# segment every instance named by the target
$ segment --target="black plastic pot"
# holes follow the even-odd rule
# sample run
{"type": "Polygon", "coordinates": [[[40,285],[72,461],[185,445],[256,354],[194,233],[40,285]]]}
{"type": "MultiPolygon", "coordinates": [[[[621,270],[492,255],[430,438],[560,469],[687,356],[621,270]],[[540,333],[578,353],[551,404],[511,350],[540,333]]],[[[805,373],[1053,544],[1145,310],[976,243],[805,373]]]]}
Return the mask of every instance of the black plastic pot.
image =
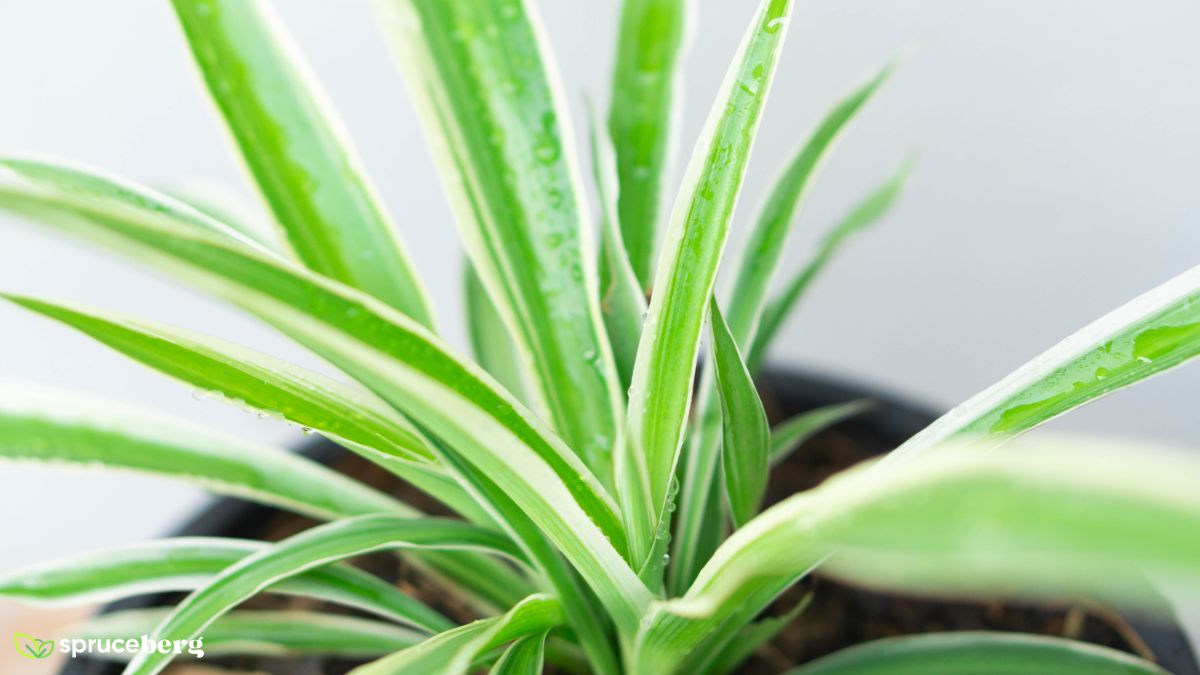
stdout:
{"type": "MultiPolygon", "coordinates": [[[[768,372],[763,388],[764,401],[770,411],[782,418],[824,405],[865,398],[872,399],[877,405],[842,425],[853,435],[872,447],[885,448],[894,447],[930,423],[937,416],[933,409],[893,395],[832,378],[805,372],[775,369],[768,372]]],[[[222,536],[244,538],[260,538],[266,523],[279,514],[275,509],[232,499],[220,499],[176,532],[174,536],[222,536]]],[[[1182,628],[1176,624],[1126,618],[1162,666],[1177,675],[1200,675],[1196,657],[1182,628]]],[[[61,670],[62,675],[119,675],[122,666],[113,663],[81,658],[70,662],[61,670]]],[[[314,440],[302,449],[303,454],[321,463],[332,463],[347,452],[326,440],[314,440]]],[[[167,596],[151,596],[131,599],[107,606],[102,611],[150,607],[163,604],[167,596]]]]}

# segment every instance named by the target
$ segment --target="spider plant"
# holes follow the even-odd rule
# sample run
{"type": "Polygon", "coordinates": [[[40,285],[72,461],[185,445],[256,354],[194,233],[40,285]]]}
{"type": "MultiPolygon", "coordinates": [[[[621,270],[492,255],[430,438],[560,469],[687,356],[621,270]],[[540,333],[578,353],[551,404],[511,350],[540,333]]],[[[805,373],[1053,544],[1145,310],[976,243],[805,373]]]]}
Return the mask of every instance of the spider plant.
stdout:
{"type": "MultiPolygon", "coordinates": [[[[326,436],[445,504],[458,517],[435,517],[304,458],[137,409],[17,382],[0,388],[0,455],[10,460],[106,467],[168,476],[326,521],[278,543],[190,537],[100,551],[11,573],[0,579],[0,594],[37,603],[94,601],[167,590],[190,591],[177,606],[104,615],[79,630],[87,636],[207,637],[212,652],[348,654],[370,660],[355,673],[534,673],[549,663],[574,673],[727,673],[786,622],[759,618],[781,593],[815,570],[894,591],[1050,598],[1081,595],[1140,609],[1157,607],[1147,574],[1200,582],[1198,461],[1139,446],[1012,438],[1082,404],[1183,363],[1200,350],[1200,268],[1185,273],[1093,323],[947,414],[887,456],[763,509],[767,473],[806,436],[855,412],[858,404],[818,410],[770,428],[753,380],[776,333],[827,261],[850,236],[880,220],[902,189],[907,163],[833,226],[806,266],[779,280],[780,253],[817,170],[841,134],[892,73],[890,63],[831,108],[781,172],[738,257],[725,265],[729,287],[715,293],[725,244],[789,23],[792,0],[759,1],[670,205],[667,192],[680,64],[692,8],[683,0],[625,0],[606,125],[590,124],[590,167],[586,172],[534,6],[522,0],[377,0],[380,15],[439,166],[467,257],[466,303],[475,359],[440,338],[435,309],[399,238],[430,226],[409,215],[396,227],[381,206],[340,124],[270,6],[258,0],[173,0],[172,5],[206,84],[278,228],[269,242],[206,209],[89,168],[41,159],[5,156],[0,208],[81,239],[222,297],[325,359],[347,376],[336,380],[220,339],[153,322],[31,297],[5,296],[198,390],[255,408],[326,436]],[[481,617],[462,625],[346,560],[387,549],[405,557],[481,617]],[[238,604],[259,593],[298,595],[356,608],[362,615],[238,610],[238,604]],[[595,180],[599,218],[587,202],[584,175],[595,180]]],[[[800,673],[928,672],[931,663],[1006,672],[1160,672],[1154,664],[1116,651],[1063,639],[1015,634],[960,633],[872,642],[803,666],[800,673]]],[[[125,672],[140,675],[162,671],[172,654],[137,654],[125,672]]]]}

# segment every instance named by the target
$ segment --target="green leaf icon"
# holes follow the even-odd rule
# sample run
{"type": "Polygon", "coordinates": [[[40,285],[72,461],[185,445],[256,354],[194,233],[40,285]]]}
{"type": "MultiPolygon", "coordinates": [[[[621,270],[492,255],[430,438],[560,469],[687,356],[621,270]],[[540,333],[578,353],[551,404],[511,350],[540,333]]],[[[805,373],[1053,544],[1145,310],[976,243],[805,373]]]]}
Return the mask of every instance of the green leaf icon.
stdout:
{"type": "Polygon", "coordinates": [[[16,649],[24,657],[32,659],[41,659],[49,657],[54,652],[55,640],[43,640],[24,633],[15,633],[13,638],[16,649]]]}

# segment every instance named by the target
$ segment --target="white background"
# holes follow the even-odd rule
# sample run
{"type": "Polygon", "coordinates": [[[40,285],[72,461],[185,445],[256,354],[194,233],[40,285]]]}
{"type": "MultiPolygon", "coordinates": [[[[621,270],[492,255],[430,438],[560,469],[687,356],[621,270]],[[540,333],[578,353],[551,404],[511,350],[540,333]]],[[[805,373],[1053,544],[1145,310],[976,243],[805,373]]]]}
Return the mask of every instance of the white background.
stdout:
{"type": "MultiPolygon", "coordinates": [[[[828,105],[908,44],[918,49],[856,123],[815,187],[785,264],[795,267],[820,231],[914,151],[918,167],[893,217],[838,257],[778,344],[777,361],[844,375],[945,406],[972,394],[1090,320],[1199,261],[1200,101],[1193,84],[1200,61],[1200,5],[1186,0],[1042,2],[934,0],[810,0],[799,3],[734,234],[744,230],[770,178],[828,105]]],[[[0,0],[0,152],[37,152],[73,158],[161,187],[202,180],[221,185],[253,205],[252,195],[194,72],[166,0],[0,0]]],[[[344,117],[432,292],[451,341],[462,346],[458,251],[452,222],[411,108],[365,0],[290,0],[276,3],[344,117]]],[[[55,555],[163,534],[205,501],[195,490],[151,479],[6,466],[0,472],[0,571],[55,555]]],[[[312,360],[264,328],[208,299],[0,216],[0,289],[96,305],[202,330],[312,364],[312,360]]],[[[46,321],[0,305],[0,377],[33,380],[146,405],[260,441],[288,445],[301,440],[296,431],[215,402],[194,400],[190,391],[46,321]]],[[[1192,367],[1148,383],[1055,423],[1054,427],[1200,443],[1200,368],[1192,367]]],[[[617,0],[540,1],[568,94],[577,109],[585,93],[605,102],[617,0]]],[[[688,68],[679,156],[690,149],[752,8],[747,0],[702,0],[688,68]]]]}

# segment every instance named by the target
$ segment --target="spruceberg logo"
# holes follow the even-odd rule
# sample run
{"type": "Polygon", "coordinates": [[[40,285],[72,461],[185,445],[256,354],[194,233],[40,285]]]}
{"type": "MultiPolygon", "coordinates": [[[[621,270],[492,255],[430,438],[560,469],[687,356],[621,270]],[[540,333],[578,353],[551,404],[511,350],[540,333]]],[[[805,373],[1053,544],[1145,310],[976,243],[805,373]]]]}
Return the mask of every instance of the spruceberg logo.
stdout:
{"type": "Polygon", "coordinates": [[[24,633],[15,633],[13,638],[15,647],[22,656],[31,659],[43,659],[49,657],[55,650],[55,640],[43,640],[24,633]]]}
{"type": "Polygon", "coordinates": [[[52,655],[56,650],[74,659],[81,654],[124,654],[128,655],[161,653],[178,655],[187,653],[198,659],[204,658],[203,636],[190,639],[171,640],[167,639],[156,640],[147,635],[125,639],[119,638],[64,638],[59,641],[39,639],[29,634],[17,632],[13,636],[14,646],[21,655],[30,659],[45,659],[52,655]]]}

